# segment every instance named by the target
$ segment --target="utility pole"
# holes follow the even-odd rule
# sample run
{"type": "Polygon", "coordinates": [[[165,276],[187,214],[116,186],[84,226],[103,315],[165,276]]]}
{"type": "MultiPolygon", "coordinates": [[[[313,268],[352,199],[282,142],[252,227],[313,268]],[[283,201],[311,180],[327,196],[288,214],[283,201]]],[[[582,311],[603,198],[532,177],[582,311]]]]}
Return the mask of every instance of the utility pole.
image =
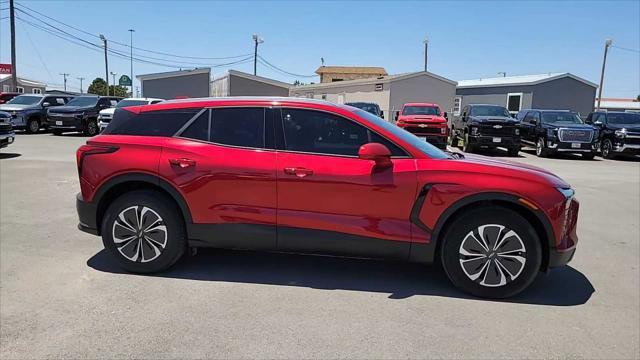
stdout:
{"type": "Polygon", "coordinates": [[[506,77],[506,72],[499,72],[496,74],[501,75],[504,77],[506,77]]]}
{"type": "Polygon", "coordinates": [[[67,76],[71,75],[67,73],[62,73],[58,75],[62,75],[64,80],[64,90],[66,93],[67,87],[67,76]]]}
{"type": "MultiPolygon", "coordinates": [[[[118,74],[114,72],[110,72],[111,76],[112,74],[113,80],[113,85],[115,89],[116,84],[115,76],[118,74]]],[[[115,94],[115,90],[114,91],[114,96],[115,94]]]]}
{"type": "Polygon", "coordinates": [[[16,60],[16,49],[15,38],[16,40],[15,31],[15,17],[14,0],[10,0],[10,24],[11,46],[11,52],[12,74],[12,85],[13,91],[17,92],[17,81],[16,60]]]}
{"type": "Polygon", "coordinates": [[[258,35],[254,33],[252,36],[255,45],[254,50],[254,75],[257,75],[257,57],[258,45],[264,42],[264,40],[263,39],[258,37],[258,35]]]}
{"type": "Polygon", "coordinates": [[[423,42],[425,47],[424,64],[424,71],[427,72],[428,51],[428,42],[429,42],[427,37],[426,36],[423,42]]]}
{"type": "Polygon", "coordinates": [[[83,80],[86,78],[82,77],[80,77],[76,78],[80,81],[80,92],[82,95],[83,91],[83,80]]]}
{"type": "Polygon", "coordinates": [[[597,104],[596,111],[600,110],[600,106],[601,102],[603,86],[604,76],[606,64],[608,49],[608,48],[612,46],[612,39],[606,39],[605,44],[604,54],[601,72],[599,87],[598,94],[598,99],[597,104]]]}
{"type": "Polygon", "coordinates": [[[133,33],[136,31],[133,29],[129,29],[130,35],[130,69],[131,89],[131,96],[133,96],[133,33]]]}
{"type": "Polygon", "coordinates": [[[107,47],[107,40],[102,34],[98,35],[103,42],[104,49],[105,63],[105,80],[107,84],[107,92],[106,94],[108,97],[109,93],[109,83],[108,79],[109,73],[108,66],[107,47]]]}

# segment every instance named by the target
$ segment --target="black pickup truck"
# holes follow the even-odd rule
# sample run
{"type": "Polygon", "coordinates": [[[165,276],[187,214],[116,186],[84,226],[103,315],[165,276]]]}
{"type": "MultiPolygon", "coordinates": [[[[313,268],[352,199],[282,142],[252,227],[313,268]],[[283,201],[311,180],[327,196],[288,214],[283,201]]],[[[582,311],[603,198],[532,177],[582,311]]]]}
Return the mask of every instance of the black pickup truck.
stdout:
{"type": "Polygon", "coordinates": [[[582,158],[590,160],[594,158],[598,150],[599,131],[591,125],[586,125],[576,113],[566,110],[548,110],[528,109],[519,111],[516,117],[520,122],[521,141],[535,148],[537,157],[547,157],[560,152],[581,154],[582,158]]]}
{"type": "Polygon", "coordinates": [[[463,140],[463,150],[466,152],[473,152],[479,148],[491,148],[502,147],[507,149],[509,156],[517,156],[521,146],[520,142],[519,123],[517,119],[513,118],[505,107],[496,105],[486,104],[471,104],[464,107],[461,112],[461,115],[454,118],[451,124],[450,134],[452,147],[457,145],[459,140],[463,140]]]}
{"type": "Polygon", "coordinates": [[[618,155],[640,155],[640,113],[629,112],[597,111],[590,114],[584,122],[592,125],[600,130],[600,146],[602,157],[609,159],[616,157],[618,155]]]}
{"type": "Polygon", "coordinates": [[[73,131],[83,132],[85,135],[94,136],[99,133],[97,119],[99,111],[111,107],[115,107],[121,98],[109,96],[80,96],[74,98],[64,106],[49,109],[47,113],[47,122],[54,135],[59,135],[64,132],[73,131]]]}

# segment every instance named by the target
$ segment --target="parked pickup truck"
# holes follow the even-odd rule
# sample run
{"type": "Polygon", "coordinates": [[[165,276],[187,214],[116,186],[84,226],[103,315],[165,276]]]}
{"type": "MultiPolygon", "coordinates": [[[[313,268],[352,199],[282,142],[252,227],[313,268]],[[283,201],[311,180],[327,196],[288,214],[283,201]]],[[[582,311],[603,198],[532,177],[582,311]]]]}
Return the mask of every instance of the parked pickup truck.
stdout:
{"type": "Polygon", "coordinates": [[[396,125],[438,147],[442,149],[446,149],[448,136],[447,113],[442,112],[438,104],[432,103],[406,103],[402,108],[396,119],[396,125]]]}
{"type": "Polygon", "coordinates": [[[566,110],[546,110],[529,109],[521,110],[517,115],[517,119],[520,120],[520,127],[521,141],[526,144],[535,147],[537,157],[545,157],[553,155],[559,152],[568,153],[576,153],[581,154],[582,158],[590,160],[594,158],[598,150],[598,130],[591,126],[584,123],[576,113],[566,110]]]}
{"type": "Polygon", "coordinates": [[[0,111],[0,148],[6,147],[14,142],[15,136],[12,126],[11,121],[11,116],[9,113],[0,111]]]}
{"type": "Polygon", "coordinates": [[[600,130],[600,146],[602,157],[609,159],[615,158],[618,155],[640,155],[640,113],[628,112],[598,111],[590,114],[584,122],[591,124],[600,130]]]}
{"type": "Polygon", "coordinates": [[[30,133],[37,133],[41,127],[46,126],[46,113],[49,108],[64,105],[68,102],[69,97],[65,96],[32,94],[26,94],[15,97],[4,104],[0,105],[0,111],[4,111],[11,114],[11,121],[14,129],[23,129],[30,133]]]}
{"type": "Polygon", "coordinates": [[[155,104],[164,101],[163,99],[151,98],[125,98],[118,102],[116,106],[105,109],[100,111],[98,116],[98,120],[99,130],[101,132],[108,126],[113,117],[113,115],[116,109],[129,106],[137,106],[142,105],[155,104]]]}
{"type": "Polygon", "coordinates": [[[50,109],[47,113],[47,122],[54,135],[59,135],[64,132],[73,131],[83,132],[85,135],[92,136],[98,135],[99,131],[97,120],[99,111],[105,109],[116,106],[121,98],[108,96],[80,96],[72,99],[66,106],[62,106],[50,109]]]}
{"type": "Polygon", "coordinates": [[[503,106],[487,104],[470,104],[463,108],[460,116],[455,117],[451,125],[451,141],[453,146],[459,145],[459,140],[463,140],[463,150],[466,152],[473,152],[480,148],[491,148],[502,147],[507,149],[509,156],[517,156],[521,146],[520,141],[520,136],[519,121],[511,116],[508,110],[503,106]]]}
{"type": "Polygon", "coordinates": [[[363,110],[373,114],[379,117],[382,117],[382,112],[378,104],[369,102],[348,102],[344,105],[352,106],[363,110]]]}

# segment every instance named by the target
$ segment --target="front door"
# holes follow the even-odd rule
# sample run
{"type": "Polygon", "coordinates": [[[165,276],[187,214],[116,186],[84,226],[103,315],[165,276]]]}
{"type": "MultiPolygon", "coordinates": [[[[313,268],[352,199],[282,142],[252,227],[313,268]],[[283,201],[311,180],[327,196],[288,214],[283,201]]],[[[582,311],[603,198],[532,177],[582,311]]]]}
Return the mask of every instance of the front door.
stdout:
{"type": "Polygon", "coordinates": [[[233,248],[274,249],[276,245],[276,152],[265,143],[265,108],[239,108],[233,107],[206,110],[190,123],[178,136],[168,140],[163,150],[159,168],[160,174],[177,185],[189,206],[193,222],[190,233],[190,239],[218,247],[233,248]]]}
{"type": "Polygon", "coordinates": [[[401,148],[354,121],[338,115],[320,111],[283,108],[281,115],[282,122],[276,126],[279,142],[276,168],[278,181],[277,188],[278,210],[278,248],[284,250],[320,252],[353,255],[364,255],[403,258],[407,259],[411,239],[410,212],[416,193],[417,181],[414,161],[401,148]],[[357,155],[360,146],[369,142],[384,143],[393,153],[393,166],[380,169],[371,161],[359,159],[357,155]]]}

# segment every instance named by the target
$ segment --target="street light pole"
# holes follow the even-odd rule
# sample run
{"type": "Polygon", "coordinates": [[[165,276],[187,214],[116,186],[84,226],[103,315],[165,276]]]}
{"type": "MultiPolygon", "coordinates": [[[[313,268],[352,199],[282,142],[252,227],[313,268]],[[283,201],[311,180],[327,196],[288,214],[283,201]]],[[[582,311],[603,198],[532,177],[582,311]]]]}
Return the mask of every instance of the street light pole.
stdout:
{"type": "Polygon", "coordinates": [[[62,73],[59,75],[62,75],[64,80],[64,90],[66,93],[67,87],[67,76],[71,75],[67,73],[62,73]]]}
{"type": "Polygon", "coordinates": [[[426,39],[423,42],[425,47],[424,66],[424,71],[427,72],[427,68],[428,54],[428,38],[424,38],[426,39]]]}
{"type": "Polygon", "coordinates": [[[264,42],[265,41],[261,38],[259,38],[257,34],[253,34],[252,37],[254,41],[255,46],[254,47],[254,75],[257,75],[257,55],[258,45],[264,42]]]}
{"type": "Polygon", "coordinates": [[[115,76],[118,74],[114,72],[110,72],[111,76],[112,75],[113,80],[114,92],[114,96],[115,94],[115,89],[116,83],[115,76]]]}
{"type": "Polygon", "coordinates": [[[109,73],[108,66],[107,47],[107,40],[102,34],[98,35],[103,42],[104,49],[105,63],[105,80],[107,84],[107,92],[106,94],[108,97],[109,93],[109,83],[108,79],[109,73]]]}
{"type": "Polygon", "coordinates": [[[133,98],[133,33],[136,31],[133,29],[129,29],[130,35],[130,74],[131,84],[130,86],[131,90],[131,95],[133,98]]]}
{"type": "Polygon", "coordinates": [[[12,68],[11,66],[12,78],[11,82],[12,86],[12,91],[18,92],[17,86],[18,83],[16,67],[16,47],[15,40],[16,42],[15,27],[15,17],[14,0],[10,0],[9,4],[10,16],[10,24],[11,46],[11,60],[12,68]]]}
{"type": "Polygon", "coordinates": [[[83,94],[83,80],[86,78],[82,77],[79,77],[77,78],[80,82],[80,94],[83,94]]]}
{"type": "Polygon", "coordinates": [[[598,99],[597,103],[596,110],[600,110],[600,106],[601,102],[603,86],[604,76],[606,64],[608,49],[612,44],[612,39],[606,39],[605,44],[604,54],[601,72],[598,94],[598,99]]]}

